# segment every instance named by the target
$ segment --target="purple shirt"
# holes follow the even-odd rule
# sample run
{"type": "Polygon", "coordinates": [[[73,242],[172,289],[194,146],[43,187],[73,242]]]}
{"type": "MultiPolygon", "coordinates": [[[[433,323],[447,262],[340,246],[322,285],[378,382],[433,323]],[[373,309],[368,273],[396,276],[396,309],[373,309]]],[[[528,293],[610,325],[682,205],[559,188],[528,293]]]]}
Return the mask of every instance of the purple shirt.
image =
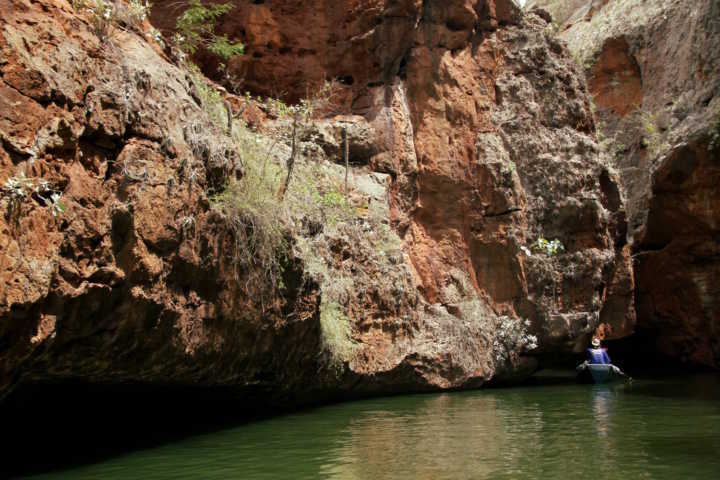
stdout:
{"type": "Polygon", "coordinates": [[[606,349],[602,348],[589,348],[587,351],[588,355],[588,359],[589,363],[594,364],[610,364],[611,362],[609,355],[607,353],[606,349]]]}

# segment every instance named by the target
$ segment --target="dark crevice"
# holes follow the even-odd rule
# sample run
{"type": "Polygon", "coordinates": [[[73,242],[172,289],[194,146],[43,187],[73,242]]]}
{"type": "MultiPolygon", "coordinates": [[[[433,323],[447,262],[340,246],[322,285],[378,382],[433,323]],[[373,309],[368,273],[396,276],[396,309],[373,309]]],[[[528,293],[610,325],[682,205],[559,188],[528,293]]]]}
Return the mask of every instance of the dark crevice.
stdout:
{"type": "Polygon", "coordinates": [[[498,213],[493,213],[482,215],[486,218],[490,218],[503,216],[518,212],[523,210],[520,208],[512,208],[498,213]]]}
{"type": "Polygon", "coordinates": [[[18,94],[35,102],[44,108],[46,108],[53,103],[52,92],[50,97],[43,97],[37,98],[29,95],[21,91],[14,86],[4,81],[3,82],[4,85],[18,93],[18,94]]]}
{"type": "Polygon", "coordinates": [[[407,70],[409,59],[410,52],[408,51],[403,56],[400,61],[398,69],[397,75],[400,79],[405,80],[407,79],[407,70]]]}
{"type": "Polygon", "coordinates": [[[17,149],[10,143],[6,140],[0,136],[0,148],[2,148],[6,151],[10,158],[13,164],[16,165],[27,160],[31,158],[31,155],[28,154],[17,149]]]}
{"type": "Polygon", "coordinates": [[[601,197],[601,202],[605,208],[613,212],[618,210],[622,207],[622,202],[619,187],[610,176],[609,172],[604,168],[599,179],[602,196],[601,197]]]}
{"type": "Polygon", "coordinates": [[[446,26],[448,30],[455,32],[460,31],[470,30],[470,27],[464,23],[462,23],[458,21],[453,19],[450,19],[446,21],[445,26],[446,26]]]}
{"type": "Polygon", "coordinates": [[[648,254],[660,252],[666,249],[670,242],[666,243],[657,244],[649,243],[641,245],[642,250],[638,250],[633,253],[632,256],[634,258],[648,254]]]}
{"type": "Polygon", "coordinates": [[[354,79],[352,75],[344,75],[346,76],[341,76],[337,77],[338,82],[339,82],[344,85],[350,86],[354,84],[354,79]]]}

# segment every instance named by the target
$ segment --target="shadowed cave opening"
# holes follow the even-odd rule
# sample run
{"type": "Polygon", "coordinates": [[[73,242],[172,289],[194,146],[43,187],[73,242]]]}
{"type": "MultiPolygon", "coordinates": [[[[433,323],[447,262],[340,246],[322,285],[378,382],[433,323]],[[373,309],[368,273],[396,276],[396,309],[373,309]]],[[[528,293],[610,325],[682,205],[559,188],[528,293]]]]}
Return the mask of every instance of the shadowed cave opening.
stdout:
{"type": "MultiPolygon", "coordinates": [[[[660,375],[666,374],[715,372],[715,370],[704,366],[682,361],[676,358],[665,355],[658,350],[657,345],[661,337],[659,333],[647,329],[637,328],[635,333],[624,338],[612,340],[603,340],[603,347],[607,349],[612,362],[631,376],[660,375]]],[[[559,353],[541,354],[536,356],[539,366],[538,372],[544,370],[565,370],[573,368],[585,360],[585,352],[579,353],[559,353]]],[[[530,383],[534,382],[531,376],[530,383]]]]}

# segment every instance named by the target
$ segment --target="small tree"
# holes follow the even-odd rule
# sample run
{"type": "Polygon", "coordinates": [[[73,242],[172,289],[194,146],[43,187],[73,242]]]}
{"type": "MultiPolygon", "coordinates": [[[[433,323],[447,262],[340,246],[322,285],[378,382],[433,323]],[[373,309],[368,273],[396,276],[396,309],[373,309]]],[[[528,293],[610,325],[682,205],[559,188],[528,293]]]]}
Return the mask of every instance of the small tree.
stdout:
{"type": "Polygon", "coordinates": [[[188,7],[177,20],[175,42],[178,48],[185,54],[192,55],[202,46],[212,53],[218,56],[221,60],[225,61],[236,55],[244,54],[244,45],[239,42],[231,42],[226,35],[215,35],[214,30],[216,21],[234,8],[230,3],[210,5],[206,6],[199,0],[189,0],[188,7]]]}
{"type": "Polygon", "coordinates": [[[313,94],[294,105],[288,105],[278,99],[269,99],[266,104],[269,111],[278,118],[288,118],[290,122],[290,132],[291,152],[286,162],[287,170],[287,175],[279,194],[280,199],[283,200],[291,181],[298,150],[298,140],[312,124],[314,116],[318,113],[327,111],[332,105],[337,86],[336,82],[325,82],[322,87],[313,94]]]}

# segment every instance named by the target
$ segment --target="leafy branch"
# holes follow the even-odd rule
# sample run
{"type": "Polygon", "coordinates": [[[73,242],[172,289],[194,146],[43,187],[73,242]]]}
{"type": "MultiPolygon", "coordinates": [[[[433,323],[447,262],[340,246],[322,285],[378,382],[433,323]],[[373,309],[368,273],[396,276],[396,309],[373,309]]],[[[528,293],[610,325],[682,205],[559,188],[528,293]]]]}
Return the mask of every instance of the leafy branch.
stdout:
{"type": "Polygon", "coordinates": [[[200,48],[204,48],[223,60],[227,60],[236,55],[244,54],[244,45],[239,42],[231,42],[226,35],[215,35],[214,30],[216,22],[234,7],[229,3],[205,6],[200,0],[189,0],[188,7],[178,18],[176,22],[176,28],[175,43],[178,49],[185,55],[192,55],[200,48]]]}

